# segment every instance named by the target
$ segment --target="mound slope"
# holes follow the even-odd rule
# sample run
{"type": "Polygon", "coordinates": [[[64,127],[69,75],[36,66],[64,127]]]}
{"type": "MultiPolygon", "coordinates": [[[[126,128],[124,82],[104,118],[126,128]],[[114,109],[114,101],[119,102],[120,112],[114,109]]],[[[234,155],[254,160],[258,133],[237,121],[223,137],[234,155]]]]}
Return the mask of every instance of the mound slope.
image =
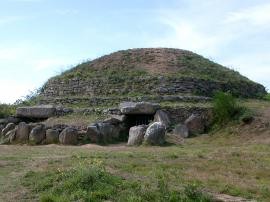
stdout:
{"type": "Polygon", "coordinates": [[[105,98],[136,98],[146,96],[168,96],[195,95],[212,96],[216,90],[229,91],[237,96],[252,98],[260,96],[266,93],[265,88],[261,85],[256,83],[241,75],[237,72],[209,60],[197,54],[187,51],[178,49],[156,48],[148,49],[132,49],[113,53],[88,62],[83,63],[67,71],[60,75],[50,79],[42,88],[41,95],[43,102],[60,102],[69,99],[91,99],[102,98],[106,100],[105,98]]]}

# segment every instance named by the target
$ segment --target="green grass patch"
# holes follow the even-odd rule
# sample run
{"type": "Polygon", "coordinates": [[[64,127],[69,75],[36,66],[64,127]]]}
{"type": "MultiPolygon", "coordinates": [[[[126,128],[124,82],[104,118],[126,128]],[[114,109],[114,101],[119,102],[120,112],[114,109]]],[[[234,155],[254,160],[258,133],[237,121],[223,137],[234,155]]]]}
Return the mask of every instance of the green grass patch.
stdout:
{"type": "Polygon", "coordinates": [[[31,189],[34,194],[37,194],[42,202],[58,202],[81,201],[159,201],[168,201],[203,202],[212,201],[210,197],[202,192],[200,190],[197,185],[193,184],[184,185],[181,190],[171,190],[166,177],[161,170],[156,177],[156,184],[149,184],[132,180],[127,180],[109,173],[98,163],[100,165],[82,165],[65,170],[54,170],[42,172],[35,172],[31,171],[26,174],[23,179],[23,185],[31,189]]]}

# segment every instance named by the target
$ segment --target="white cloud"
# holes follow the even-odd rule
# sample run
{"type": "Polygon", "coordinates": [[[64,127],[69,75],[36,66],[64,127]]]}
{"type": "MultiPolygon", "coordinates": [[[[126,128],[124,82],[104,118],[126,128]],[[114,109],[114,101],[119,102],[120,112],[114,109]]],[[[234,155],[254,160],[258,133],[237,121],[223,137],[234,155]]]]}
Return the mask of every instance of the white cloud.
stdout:
{"type": "Polygon", "coordinates": [[[18,99],[22,98],[27,95],[30,91],[34,89],[35,86],[33,84],[29,83],[22,82],[11,79],[5,79],[1,78],[0,83],[0,101],[3,103],[8,103],[12,104],[13,103],[18,99]]]}
{"type": "Polygon", "coordinates": [[[69,65],[71,64],[71,60],[63,59],[56,59],[48,58],[46,59],[42,59],[35,62],[34,69],[38,71],[42,70],[59,68],[65,66],[69,65]]]}
{"type": "Polygon", "coordinates": [[[164,26],[164,29],[166,29],[168,34],[164,36],[159,37],[150,39],[150,45],[157,46],[170,47],[190,50],[207,56],[214,57],[220,54],[220,51],[224,45],[236,38],[237,36],[225,27],[221,27],[219,21],[213,23],[208,21],[202,17],[201,19],[193,18],[189,18],[185,16],[182,16],[181,12],[174,13],[175,10],[170,11],[161,12],[158,20],[160,24],[164,26]],[[208,30],[211,29],[211,31],[208,30]]]}
{"type": "Polygon", "coordinates": [[[263,26],[261,25],[265,25],[269,26],[270,20],[270,3],[266,4],[264,4],[253,7],[246,8],[238,11],[236,12],[231,12],[227,17],[224,22],[227,23],[244,23],[242,22],[249,24],[263,26]]]}
{"type": "Polygon", "coordinates": [[[31,2],[29,3],[34,2],[41,2],[45,0],[10,0],[8,1],[15,2],[31,2]]]}
{"type": "Polygon", "coordinates": [[[180,7],[177,13],[174,8],[174,10],[162,12],[159,15],[159,20],[160,24],[165,25],[166,35],[160,36],[152,39],[150,45],[155,46],[172,47],[190,50],[211,58],[226,66],[233,67],[241,73],[255,81],[262,83],[270,89],[270,82],[269,78],[270,72],[270,60],[269,39],[264,37],[266,30],[270,29],[270,4],[262,4],[254,7],[250,7],[233,12],[225,9],[214,14],[211,12],[206,14],[205,10],[211,10],[211,7],[205,8],[200,11],[193,7],[183,13],[180,7]],[[186,15],[186,13],[196,13],[196,15],[186,15]]]}
{"type": "Polygon", "coordinates": [[[252,80],[259,82],[263,84],[270,90],[270,82],[269,78],[270,72],[270,62],[269,60],[270,56],[270,52],[261,53],[257,52],[257,53],[240,54],[237,56],[231,57],[220,62],[224,63],[223,64],[233,68],[236,67],[236,70],[240,72],[252,80]]]}
{"type": "Polygon", "coordinates": [[[13,60],[17,58],[22,58],[26,56],[29,51],[29,48],[31,47],[27,47],[19,45],[18,46],[2,47],[0,47],[0,60],[4,61],[8,61],[13,60]]]}
{"type": "Polygon", "coordinates": [[[20,21],[26,19],[25,17],[21,16],[3,16],[1,17],[0,18],[0,26],[3,25],[4,25],[20,21]]]}
{"type": "Polygon", "coordinates": [[[79,13],[79,11],[75,9],[59,9],[55,11],[57,13],[55,14],[64,15],[75,15],[79,13]]]}
{"type": "Polygon", "coordinates": [[[18,99],[28,94],[30,90],[34,90],[35,88],[39,88],[48,78],[54,75],[61,69],[65,69],[71,64],[75,62],[71,57],[67,58],[66,56],[61,55],[57,56],[49,54],[45,51],[37,44],[29,42],[22,43],[17,43],[16,45],[4,46],[5,45],[0,46],[0,70],[1,74],[0,87],[0,102],[7,102],[9,103],[14,102],[18,99]]]}
{"type": "Polygon", "coordinates": [[[161,23],[171,30],[170,34],[165,37],[155,39],[150,43],[153,43],[155,47],[156,46],[172,47],[191,50],[197,52],[203,52],[209,55],[213,54],[217,52],[217,44],[220,42],[218,36],[212,35],[208,35],[196,28],[196,25],[193,23],[188,21],[182,20],[177,21],[177,19],[171,18],[163,18],[162,20],[161,18],[161,23]]]}

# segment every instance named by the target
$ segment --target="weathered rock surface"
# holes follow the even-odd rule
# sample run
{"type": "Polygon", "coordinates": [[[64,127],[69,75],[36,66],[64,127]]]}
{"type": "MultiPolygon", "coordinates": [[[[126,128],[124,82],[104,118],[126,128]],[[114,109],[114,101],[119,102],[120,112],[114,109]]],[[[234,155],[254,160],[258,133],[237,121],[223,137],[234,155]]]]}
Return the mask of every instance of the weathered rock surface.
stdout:
{"type": "Polygon", "coordinates": [[[70,127],[68,125],[64,124],[54,124],[50,127],[48,127],[54,130],[59,130],[57,131],[62,132],[64,129],[70,127]]]}
{"type": "Polygon", "coordinates": [[[78,133],[76,129],[69,127],[65,129],[64,129],[59,136],[59,142],[64,145],[76,145],[78,142],[78,138],[77,140],[78,133]]]}
{"type": "Polygon", "coordinates": [[[102,113],[106,114],[117,115],[121,115],[121,112],[119,108],[110,108],[102,111],[104,112],[102,113]]]}
{"type": "Polygon", "coordinates": [[[141,125],[139,126],[135,126],[130,128],[129,133],[128,143],[127,144],[128,146],[141,145],[143,141],[146,130],[147,127],[145,125],[141,125]]]}
{"type": "Polygon", "coordinates": [[[106,119],[102,122],[104,123],[107,123],[115,125],[119,124],[123,122],[121,119],[121,118],[120,118],[111,117],[106,119]]]}
{"type": "Polygon", "coordinates": [[[52,129],[48,129],[46,132],[46,143],[49,144],[54,144],[59,142],[59,131],[57,130],[52,129]]]}
{"type": "Polygon", "coordinates": [[[10,123],[6,125],[6,126],[2,131],[2,135],[4,136],[11,130],[15,129],[16,125],[14,123],[10,123]]]}
{"type": "Polygon", "coordinates": [[[4,136],[3,140],[3,144],[7,144],[11,143],[11,144],[15,141],[16,137],[16,129],[15,129],[8,131],[8,133],[4,136]]]}
{"type": "Polygon", "coordinates": [[[203,133],[205,129],[205,125],[201,117],[197,115],[193,114],[185,121],[185,124],[187,127],[189,131],[190,135],[194,135],[201,134],[203,133]]]}
{"type": "Polygon", "coordinates": [[[2,135],[2,130],[5,128],[3,124],[2,126],[0,123],[0,140],[2,135]]]}
{"type": "Polygon", "coordinates": [[[184,124],[180,124],[176,125],[173,131],[173,134],[183,138],[187,138],[189,135],[189,131],[188,127],[184,124]]]}
{"type": "Polygon", "coordinates": [[[15,128],[17,128],[16,133],[16,142],[23,143],[29,142],[28,141],[29,139],[30,127],[29,125],[23,122],[22,122],[15,128]]]}
{"type": "Polygon", "coordinates": [[[46,131],[44,125],[37,125],[39,126],[35,126],[31,131],[29,137],[29,142],[32,144],[39,144],[45,139],[46,135],[46,131]]]}
{"type": "Polygon", "coordinates": [[[117,140],[119,137],[120,130],[119,127],[113,125],[109,123],[98,123],[97,125],[102,141],[102,142],[107,143],[114,141],[112,140],[117,140]]]}
{"type": "Polygon", "coordinates": [[[54,116],[56,112],[56,108],[54,106],[50,105],[40,105],[42,106],[25,107],[21,107],[17,108],[16,112],[16,116],[19,117],[25,118],[40,119],[44,119],[49,118],[54,116]]]}
{"type": "Polygon", "coordinates": [[[120,122],[124,122],[127,118],[127,116],[125,115],[111,115],[111,118],[118,120],[120,122]]]}
{"type": "Polygon", "coordinates": [[[97,143],[102,143],[100,144],[106,143],[104,144],[119,140],[119,136],[121,132],[122,128],[121,129],[121,124],[113,124],[109,122],[99,122],[88,126],[87,131],[87,136],[90,141],[90,142],[97,143]]]}
{"type": "Polygon", "coordinates": [[[87,129],[87,136],[90,141],[90,142],[95,143],[97,143],[101,141],[100,138],[100,133],[97,125],[95,124],[88,126],[87,129]]]}
{"type": "Polygon", "coordinates": [[[164,124],[160,122],[155,122],[151,124],[147,129],[144,137],[144,141],[148,144],[153,145],[161,145],[165,143],[165,138],[166,128],[164,124]]]}
{"type": "Polygon", "coordinates": [[[0,126],[1,124],[5,125],[9,123],[12,123],[17,124],[21,121],[19,120],[21,119],[11,116],[6,118],[0,119],[0,126]]]}
{"type": "Polygon", "coordinates": [[[87,131],[83,130],[79,130],[78,133],[77,140],[78,138],[78,143],[81,144],[86,144],[84,143],[88,142],[88,138],[87,131]]]}
{"type": "Polygon", "coordinates": [[[160,107],[160,105],[155,103],[145,102],[124,102],[120,103],[120,107],[119,105],[122,114],[155,114],[155,113],[160,107]]]}
{"type": "Polygon", "coordinates": [[[155,115],[154,118],[154,120],[155,122],[159,122],[163,123],[166,127],[167,128],[170,126],[171,122],[169,116],[166,112],[162,110],[158,110],[155,115]]]}

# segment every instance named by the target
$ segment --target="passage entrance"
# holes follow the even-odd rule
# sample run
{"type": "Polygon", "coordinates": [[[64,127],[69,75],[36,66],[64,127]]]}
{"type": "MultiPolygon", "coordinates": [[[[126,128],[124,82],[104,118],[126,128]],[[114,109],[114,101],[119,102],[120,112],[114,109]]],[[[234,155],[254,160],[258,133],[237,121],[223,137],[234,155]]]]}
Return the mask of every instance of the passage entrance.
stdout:
{"type": "Polygon", "coordinates": [[[135,126],[142,125],[147,125],[152,121],[154,120],[154,115],[137,114],[135,115],[127,115],[127,119],[126,122],[128,126],[128,128],[135,126]]]}

